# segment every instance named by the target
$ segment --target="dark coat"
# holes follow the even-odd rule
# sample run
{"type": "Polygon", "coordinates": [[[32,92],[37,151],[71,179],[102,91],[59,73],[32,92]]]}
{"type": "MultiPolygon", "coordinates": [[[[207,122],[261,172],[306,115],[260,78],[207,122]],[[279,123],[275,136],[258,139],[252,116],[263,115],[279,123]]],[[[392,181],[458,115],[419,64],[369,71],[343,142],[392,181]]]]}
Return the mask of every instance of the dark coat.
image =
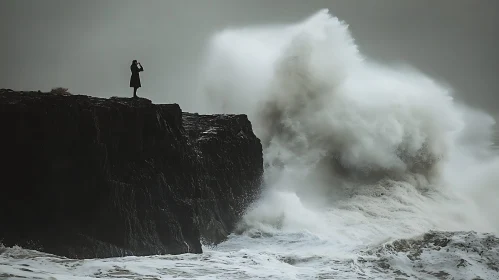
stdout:
{"type": "Polygon", "coordinates": [[[130,87],[135,88],[140,88],[141,86],[141,82],[139,74],[139,72],[141,72],[145,70],[141,67],[140,69],[136,64],[132,64],[130,67],[132,73],[130,79],[130,87]]]}

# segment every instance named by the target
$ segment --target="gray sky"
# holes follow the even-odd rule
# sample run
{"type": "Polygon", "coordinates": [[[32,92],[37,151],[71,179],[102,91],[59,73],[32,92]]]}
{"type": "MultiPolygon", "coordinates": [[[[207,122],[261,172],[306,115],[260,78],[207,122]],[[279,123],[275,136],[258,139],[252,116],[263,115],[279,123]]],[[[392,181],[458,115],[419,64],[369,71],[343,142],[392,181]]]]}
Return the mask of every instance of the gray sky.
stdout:
{"type": "Polygon", "coordinates": [[[329,8],[332,13],[348,23],[357,42],[364,53],[376,60],[389,63],[405,62],[453,86],[459,99],[467,103],[487,110],[498,117],[499,67],[499,43],[497,27],[499,23],[499,1],[495,0],[328,0],[87,0],[0,0],[0,29],[3,66],[0,71],[0,88],[31,90],[46,90],[58,86],[68,87],[74,93],[102,96],[131,96],[131,90],[128,86],[130,61],[135,58],[142,62],[147,73],[142,76],[143,87],[138,94],[162,103],[176,102],[189,111],[189,94],[192,90],[192,77],[203,50],[205,41],[212,33],[225,27],[272,23],[289,23],[301,20],[322,8],[329,8]]]}

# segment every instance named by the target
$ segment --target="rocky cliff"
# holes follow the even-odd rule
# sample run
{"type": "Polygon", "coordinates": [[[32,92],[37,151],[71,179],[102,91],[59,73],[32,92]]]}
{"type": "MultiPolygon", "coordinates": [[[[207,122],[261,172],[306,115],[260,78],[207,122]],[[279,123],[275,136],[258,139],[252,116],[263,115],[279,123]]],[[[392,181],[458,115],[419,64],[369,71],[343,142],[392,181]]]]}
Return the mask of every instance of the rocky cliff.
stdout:
{"type": "Polygon", "coordinates": [[[245,115],[202,115],[183,113],[178,105],[156,105],[145,99],[112,98],[106,99],[77,95],[66,96],[37,92],[18,92],[0,90],[0,136],[1,166],[0,242],[7,246],[17,245],[73,258],[85,258],[156,254],[201,253],[201,239],[211,243],[222,242],[232,230],[243,211],[258,193],[263,168],[261,143],[252,130],[251,124],[245,115]]]}

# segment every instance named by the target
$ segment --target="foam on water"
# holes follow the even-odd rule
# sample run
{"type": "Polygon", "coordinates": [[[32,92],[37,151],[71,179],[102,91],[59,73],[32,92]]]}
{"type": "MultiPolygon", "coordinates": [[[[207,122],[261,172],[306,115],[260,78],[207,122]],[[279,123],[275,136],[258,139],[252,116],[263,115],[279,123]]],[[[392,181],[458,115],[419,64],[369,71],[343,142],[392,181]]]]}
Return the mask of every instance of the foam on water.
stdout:
{"type": "MultiPolygon", "coordinates": [[[[466,107],[453,101],[451,89],[409,67],[381,65],[363,56],[358,50],[346,24],[329,14],[328,10],[322,10],[298,24],[225,30],[214,35],[208,46],[200,83],[198,111],[209,113],[246,113],[264,145],[265,175],[265,188],[261,199],[252,205],[229,240],[215,248],[206,248],[203,255],[137,257],[103,260],[72,261],[46,256],[16,259],[15,255],[24,250],[11,247],[0,259],[0,268],[14,275],[30,272],[20,270],[23,263],[42,271],[40,275],[53,275],[62,279],[107,279],[145,277],[140,279],[198,278],[203,279],[254,279],[259,278],[282,279],[352,279],[362,276],[368,279],[384,279],[383,270],[358,262],[367,250],[397,239],[413,237],[431,230],[471,230],[499,233],[498,205],[497,207],[499,158],[491,148],[493,118],[484,113],[466,107]]],[[[406,257],[394,253],[392,265],[415,277],[420,273],[411,268],[406,257]]],[[[499,275],[477,261],[471,271],[486,280],[499,275]]],[[[428,251],[426,257],[445,263],[447,255],[428,251]]],[[[459,279],[459,272],[449,263],[450,274],[459,279]]]]}

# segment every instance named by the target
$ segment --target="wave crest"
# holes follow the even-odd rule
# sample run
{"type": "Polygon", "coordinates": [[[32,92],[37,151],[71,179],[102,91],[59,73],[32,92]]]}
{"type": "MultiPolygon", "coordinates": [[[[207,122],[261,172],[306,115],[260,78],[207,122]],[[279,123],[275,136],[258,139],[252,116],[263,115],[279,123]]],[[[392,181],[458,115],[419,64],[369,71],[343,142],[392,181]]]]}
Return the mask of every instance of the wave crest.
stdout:
{"type": "MultiPolygon", "coordinates": [[[[203,85],[206,102],[213,111],[248,114],[256,133],[263,142],[266,182],[272,191],[283,191],[296,194],[299,202],[293,200],[292,206],[307,202],[307,207],[329,206],[351,197],[367,187],[374,189],[388,182],[395,186],[408,185],[420,190],[418,196],[437,186],[455,184],[448,170],[449,164],[464,148],[473,153],[488,151],[482,139],[490,128],[490,121],[477,126],[466,122],[471,111],[455,103],[451,89],[407,66],[384,66],[369,60],[361,54],[346,24],[329,14],[328,10],[322,10],[298,24],[279,26],[225,30],[215,35],[210,42],[203,85]],[[465,135],[483,135],[479,140],[465,135]],[[462,141],[470,141],[463,147],[462,141]]],[[[283,217],[294,215],[292,207],[286,207],[268,216],[262,214],[263,206],[258,210],[253,210],[247,217],[256,217],[282,225],[283,217]]],[[[421,197],[405,197],[406,204],[417,204],[421,197]]],[[[275,203],[276,198],[267,203],[275,203]]]]}

